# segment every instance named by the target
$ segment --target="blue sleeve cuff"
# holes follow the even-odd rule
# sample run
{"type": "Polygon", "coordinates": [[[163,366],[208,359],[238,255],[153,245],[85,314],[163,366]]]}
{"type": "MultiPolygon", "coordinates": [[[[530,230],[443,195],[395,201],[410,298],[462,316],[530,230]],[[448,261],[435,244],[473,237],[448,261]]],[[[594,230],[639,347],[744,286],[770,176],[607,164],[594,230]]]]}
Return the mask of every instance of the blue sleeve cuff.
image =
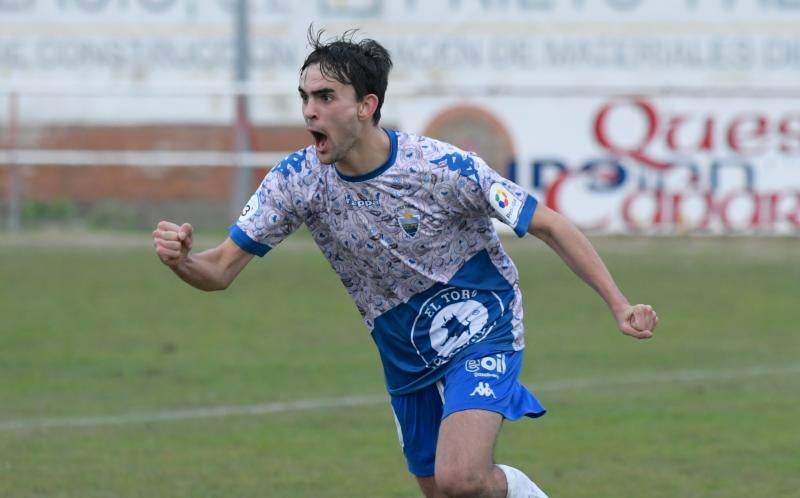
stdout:
{"type": "Polygon", "coordinates": [[[269,247],[271,246],[252,240],[238,225],[234,224],[229,227],[229,235],[231,239],[235,243],[242,249],[252,254],[262,257],[273,248],[269,247]]]}
{"type": "Polygon", "coordinates": [[[539,202],[531,195],[527,195],[518,220],[514,230],[518,237],[522,237],[527,233],[532,217],[539,202]]]}

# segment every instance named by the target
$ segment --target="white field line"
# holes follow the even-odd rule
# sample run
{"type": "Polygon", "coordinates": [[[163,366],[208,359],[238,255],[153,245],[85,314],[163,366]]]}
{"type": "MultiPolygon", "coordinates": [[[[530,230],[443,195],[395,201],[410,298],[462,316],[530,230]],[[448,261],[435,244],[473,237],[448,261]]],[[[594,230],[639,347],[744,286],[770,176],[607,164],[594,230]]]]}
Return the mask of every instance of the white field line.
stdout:
{"type": "MultiPolygon", "coordinates": [[[[0,431],[16,431],[36,429],[71,428],[125,425],[232,416],[255,416],[269,414],[373,405],[388,402],[388,394],[363,396],[347,396],[324,399],[311,399],[236,406],[223,406],[144,413],[133,413],[117,415],[30,419],[0,420],[0,431]]],[[[792,364],[753,366],[720,370],[688,370],[636,373],[607,377],[596,377],[545,382],[530,386],[533,392],[560,391],[685,382],[720,382],[775,375],[790,375],[800,373],[800,363],[792,364]]]]}

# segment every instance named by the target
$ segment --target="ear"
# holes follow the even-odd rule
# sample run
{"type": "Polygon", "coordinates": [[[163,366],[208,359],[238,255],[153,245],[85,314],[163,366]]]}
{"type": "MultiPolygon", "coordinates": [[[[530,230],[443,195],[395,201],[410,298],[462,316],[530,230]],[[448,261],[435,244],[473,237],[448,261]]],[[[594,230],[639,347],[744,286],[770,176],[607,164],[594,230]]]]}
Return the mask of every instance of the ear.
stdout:
{"type": "Polygon", "coordinates": [[[378,107],[379,101],[378,97],[374,94],[368,94],[362,98],[359,104],[358,109],[358,118],[361,120],[371,120],[373,115],[378,107]]]}

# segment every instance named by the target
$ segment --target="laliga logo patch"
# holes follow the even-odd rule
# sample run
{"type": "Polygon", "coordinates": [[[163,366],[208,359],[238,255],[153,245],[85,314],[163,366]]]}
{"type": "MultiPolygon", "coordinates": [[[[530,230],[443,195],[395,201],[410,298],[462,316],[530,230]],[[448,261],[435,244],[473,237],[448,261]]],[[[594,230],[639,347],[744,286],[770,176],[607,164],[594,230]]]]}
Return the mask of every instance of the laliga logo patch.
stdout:
{"type": "Polygon", "coordinates": [[[446,287],[430,298],[420,307],[420,311],[412,327],[412,341],[416,350],[427,366],[434,367],[447,363],[452,357],[467,346],[481,341],[491,332],[498,318],[502,315],[503,305],[498,296],[492,292],[446,287]]]}
{"type": "Polygon", "coordinates": [[[260,204],[258,199],[257,194],[253,194],[247,203],[244,207],[239,218],[239,221],[245,221],[249,219],[254,215],[258,208],[260,204]]]}
{"type": "Polygon", "coordinates": [[[496,212],[510,225],[516,225],[522,208],[522,203],[507,190],[500,182],[493,184],[490,189],[490,203],[496,212]]]}
{"type": "Polygon", "coordinates": [[[400,226],[409,237],[413,237],[417,234],[420,219],[419,214],[413,210],[407,208],[403,210],[397,219],[400,226]]]}

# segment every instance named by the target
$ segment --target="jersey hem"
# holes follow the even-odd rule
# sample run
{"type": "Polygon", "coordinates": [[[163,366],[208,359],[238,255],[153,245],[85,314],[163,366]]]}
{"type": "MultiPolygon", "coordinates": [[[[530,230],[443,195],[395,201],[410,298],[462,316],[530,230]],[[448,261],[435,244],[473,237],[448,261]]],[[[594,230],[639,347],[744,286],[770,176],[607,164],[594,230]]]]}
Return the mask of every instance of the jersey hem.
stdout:
{"type": "Polygon", "coordinates": [[[433,384],[442,378],[446,373],[450,366],[461,359],[465,356],[475,354],[490,355],[496,353],[522,351],[514,349],[513,344],[507,344],[505,345],[494,342],[479,343],[458,353],[449,360],[447,365],[416,380],[410,384],[402,387],[392,389],[387,386],[387,391],[389,395],[406,395],[423,389],[433,384]]]}

